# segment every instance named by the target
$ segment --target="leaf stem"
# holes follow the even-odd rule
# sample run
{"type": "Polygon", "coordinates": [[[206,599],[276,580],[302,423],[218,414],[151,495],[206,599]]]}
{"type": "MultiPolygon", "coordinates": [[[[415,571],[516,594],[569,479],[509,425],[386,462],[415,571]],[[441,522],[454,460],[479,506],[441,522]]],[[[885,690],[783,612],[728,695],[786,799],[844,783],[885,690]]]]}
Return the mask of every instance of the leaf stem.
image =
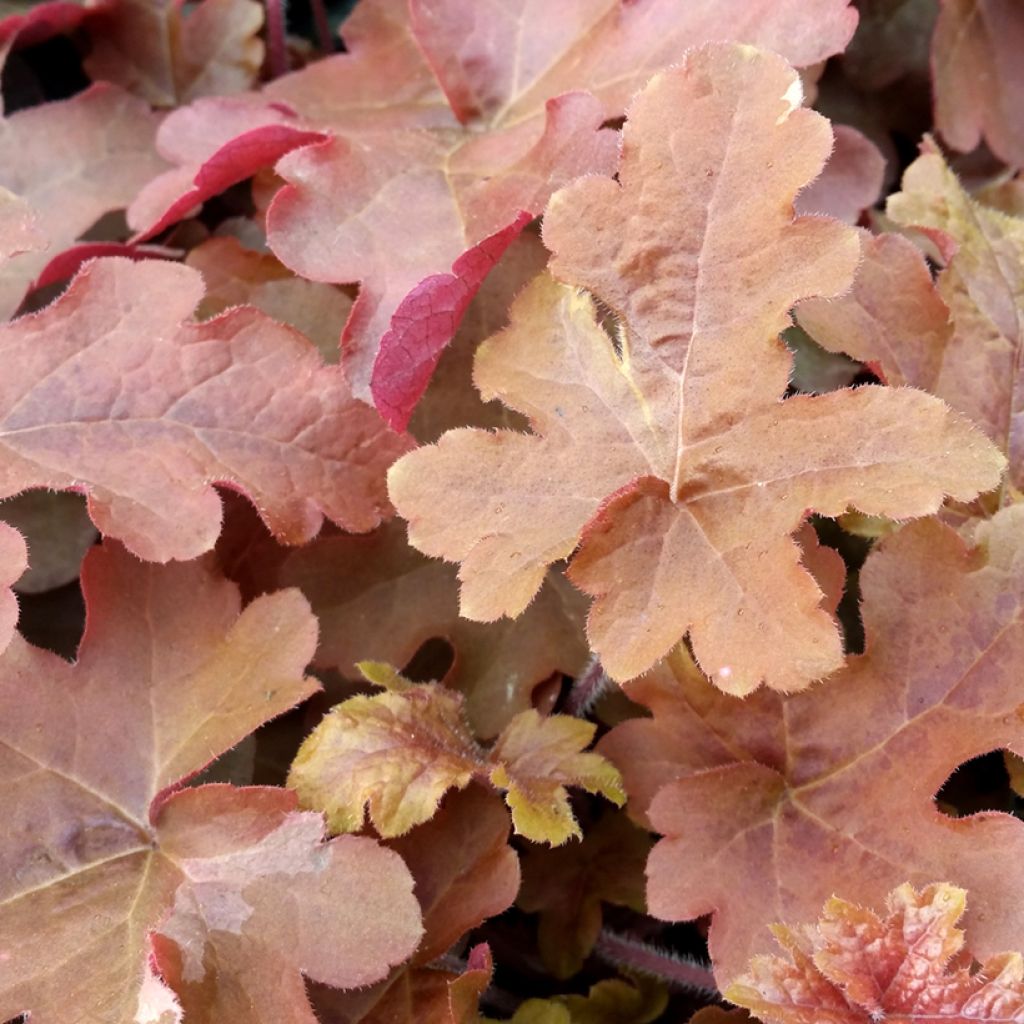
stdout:
{"type": "Polygon", "coordinates": [[[325,5],[323,0],[310,0],[313,19],[319,47],[324,54],[330,54],[335,52],[335,44],[325,5]]]}
{"type": "Polygon", "coordinates": [[[585,717],[597,701],[611,685],[611,681],[597,657],[593,657],[573,683],[566,697],[565,710],[568,714],[578,717],[585,717]]]}
{"type": "Polygon", "coordinates": [[[289,70],[286,37],[286,12],[287,0],[265,0],[267,33],[268,63],[271,76],[275,78],[282,76],[289,70]]]}
{"type": "Polygon", "coordinates": [[[602,928],[593,951],[599,958],[612,965],[641,973],[663,981],[671,986],[697,992],[712,997],[720,995],[711,969],[692,958],[672,953],[624,935],[602,928]]]}

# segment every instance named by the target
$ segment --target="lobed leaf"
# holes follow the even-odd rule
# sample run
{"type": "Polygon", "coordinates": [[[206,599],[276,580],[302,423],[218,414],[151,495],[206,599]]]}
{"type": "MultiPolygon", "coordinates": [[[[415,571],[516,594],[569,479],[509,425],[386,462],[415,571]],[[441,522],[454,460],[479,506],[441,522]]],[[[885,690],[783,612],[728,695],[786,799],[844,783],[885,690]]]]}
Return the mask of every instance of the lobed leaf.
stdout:
{"type": "Polygon", "coordinates": [[[159,561],[192,557],[212,547],[220,528],[221,506],[210,482],[222,482],[249,495],[274,533],[290,544],[310,539],[319,528],[323,513],[353,530],[372,529],[387,511],[382,471],[409,442],[387,431],[372,409],[352,399],[338,367],[324,367],[310,342],[251,308],[238,308],[202,325],[187,320],[203,293],[198,272],[163,262],[134,263],[110,258],[89,263],[55,304],[0,329],[0,350],[17,351],[0,400],[0,494],[8,496],[36,486],[87,491],[91,517],[104,534],[123,540],[137,555],[159,561]]]}
{"type": "Polygon", "coordinates": [[[462,614],[483,621],[520,614],[536,593],[551,563],[573,553],[569,579],[595,599],[588,622],[589,641],[613,679],[630,679],[653,667],[688,632],[699,661],[720,687],[741,695],[764,683],[779,690],[796,690],[836,669],[843,661],[838,633],[790,538],[809,509],[834,517],[852,504],[865,513],[905,518],[934,512],[947,494],[970,497],[997,484],[1004,460],[975,429],[936,400],[915,391],[868,388],[781,401],[792,361],[777,339],[797,298],[839,292],[850,282],[858,252],[856,234],[829,220],[792,216],[793,196],[820,170],[830,143],[824,119],[798,106],[799,80],[780,58],[743,47],[711,46],[691,53],[681,67],[657,76],[633,104],[625,130],[619,180],[586,176],[554,197],[544,218],[554,275],[593,292],[620,318],[619,342],[611,343],[588,296],[542,276],[516,299],[508,328],[480,346],[474,377],[484,399],[496,397],[529,418],[533,434],[457,429],[398,461],[388,474],[391,499],[409,525],[409,541],[425,553],[460,562],[462,614]]]}
{"type": "Polygon", "coordinates": [[[406,6],[394,1],[359,10],[345,28],[350,50],[272,84],[266,93],[338,133],[333,142],[294,153],[277,167],[287,182],[269,213],[269,243],[286,264],[312,280],[361,281],[360,295],[345,333],[346,362],[357,394],[366,395],[371,383],[375,400],[391,424],[403,426],[480,277],[465,266],[491,262],[514,234],[522,213],[539,214],[553,191],[582,172],[612,173],[616,140],[602,123],[621,115],[628,100],[651,74],[682,58],[687,49],[711,39],[736,38],[778,49],[802,65],[842,49],[857,19],[845,0],[819,0],[809,8],[806,3],[680,3],[676,0],[567,2],[543,13],[544,32],[523,30],[539,17],[535,4],[522,0],[485,8],[459,0],[416,0],[407,19],[406,6]],[[411,222],[407,214],[413,199],[420,216],[411,222]]]}
{"type": "Polygon", "coordinates": [[[167,167],[152,145],[159,121],[146,104],[112,85],[98,84],[71,98],[18,111],[0,120],[0,150],[6,155],[0,169],[0,186],[20,196],[32,209],[36,237],[31,249],[0,268],[0,319],[6,319],[16,311],[30,285],[51,259],[65,250],[104,214],[127,206],[141,186],[167,167]],[[61,139],[61,159],[55,161],[51,141],[61,139]]]}
{"type": "Polygon", "coordinates": [[[317,690],[316,682],[301,675],[315,645],[316,623],[302,597],[293,591],[260,598],[241,612],[237,590],[200,562],[164,567],[145,565],[109,543],[87,555],[82,572],[89,622],[75,665],[16,638],[0,660],[0,773],[10,800],[0,851],[3,883],[0,892],[0,1018],[28,1011],[37,1021],[161,1019],[174,1003],[163,983],[172,982],[189,1021],[281,1021],[314,1024],[299,972],[342,987],[367,984],[411,952],[421,932],[410,876],[396,855],[363,838],[322,842],[323,820],[296,810],[294,796],[282,790],[220,786],[180,789],[181,782],[263,723],[317,690]]]}
{"type": "Polygon", "coordinates": [[[1013,1021],[1024,1019],[1024,963],[1019,952],[992,957],[975,972],[963,957],[964,933],[955,926],[965,908],[965,890],[939,882],[917,891],[907,883],[893,890],[887,898],[885,917],[835,896],[827,901],[817,924],[798,930],[777,924],[773,931],[786,956],[760,956],[751,961],[750,972],[731,985],[724,996],[749,1010],[766,1024],[817,1024],[825,1020],[839,1024],[864,1024],[882,1019],[899,1023],[928,1019],[948,1021],[1013,1021]]]}
{"type": "Polygon", "coordinates": [[[764,690],[741,703],[720,694],[677,654],[661,670],[629,685],[629,696],[652,709],[654,717],[618,725],[598,748],[622,769],[631,808],[664,836],[648,860],[648,906],[654,915],[674,921],[714,913],[708,941],[717,977],[724,985],[734,980],[751,956],[762,951],[771,921],[809,919],[842,877],[848,898],[867,905],[880,902],[895,885],[943,877],[973,892],[968,920],[980,958],[1010,946],[1022,925],[1006,897],[1024,841],[1024,826],[1007,815],[989,812],[952,820],[937,809],[934,796],[959,764],[995,749],[1022,750],[1021,702],[1015,669],[1024,641],[1020,564],[1024,553],[1024,508],[1013,506],[975,527],[975,549],[933,519],[909,525],[879,544],[860,573],[867,648],[826,685],[783,699],[764,690]]]}
{"type": "Polygon", "coordinates": [[[376,830],[386,838],[398,837],[431,818],[448,789],[464,789],[474,778],[504,790],[516,832],[531,840],[557,845],[581,834],[570,807],[566,785],[579,786],[620,804],[624,801],[618,772],[600,755],[581,752],[592,741],[596,726],[565,715],[542,717],[532,708],[515,715],[488,752],[478,745],[466,725],[462,696],[436,683],[411,684],[386,665],[364,665],[367,680],[388,688],[383,694],[352,697],[336,706],[304,742],[289,773],[288,785],[296,791],[303,806],[323,811],[335,832],[358,831],[364,824],[365,807],[376,830]]]}

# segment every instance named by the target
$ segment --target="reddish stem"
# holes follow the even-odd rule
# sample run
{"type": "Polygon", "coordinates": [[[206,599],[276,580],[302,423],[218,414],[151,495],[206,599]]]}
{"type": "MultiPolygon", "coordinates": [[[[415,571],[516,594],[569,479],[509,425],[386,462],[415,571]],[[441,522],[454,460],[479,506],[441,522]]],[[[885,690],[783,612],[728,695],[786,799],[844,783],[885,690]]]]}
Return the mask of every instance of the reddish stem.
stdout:
{"type": "Polygon", "coordinates": [[[565,710],[568,714],[578,717],[585,717],[599,698],[610,686],[611,682],[598,659],[594,657],[574,681],[565,701],[565,710]]]}
{"type": "Polygon", "coordinates": [[[324,54],[333,53],[335,49],[334,40],[326,10],[324,0],[310,0],[313,19],[319,47],[324,54]]]}
{"type": "Polygon", "coordinates": [[[272,77],[276,78],[286,74],[289,69],[286,36],[286,8],[287,0],[265,0],[267,32],[268,60],[269,69],[272,77]]]}
{"type": "Polygon", "coordinates": [[[677,955],[628,937],[603,929],[599,935],[594,951],[598,957],[613,965],[654,977],[670,985],[714,997],[720,995],[711,969],[690,958],[677,955]]]}

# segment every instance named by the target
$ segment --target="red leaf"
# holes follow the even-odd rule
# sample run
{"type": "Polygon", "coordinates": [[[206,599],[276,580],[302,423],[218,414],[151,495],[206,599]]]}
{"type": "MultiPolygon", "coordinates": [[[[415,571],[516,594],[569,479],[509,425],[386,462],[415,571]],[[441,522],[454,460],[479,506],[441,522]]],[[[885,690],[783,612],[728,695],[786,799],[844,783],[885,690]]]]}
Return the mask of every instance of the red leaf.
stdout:
{"type": "Polygon", "coordinates": [[[147,183],[132,203],[128,213],[128,222],[136,232],[135,242],[150,238],[184,217],[203,202],[275,162],[293,149],[323,140],[324,134],[306,128],[283,106],[259,102],[251,98],[210,98],[173,112],[162,123],[156,138],[157,150],[175,167],[147,183]]]}

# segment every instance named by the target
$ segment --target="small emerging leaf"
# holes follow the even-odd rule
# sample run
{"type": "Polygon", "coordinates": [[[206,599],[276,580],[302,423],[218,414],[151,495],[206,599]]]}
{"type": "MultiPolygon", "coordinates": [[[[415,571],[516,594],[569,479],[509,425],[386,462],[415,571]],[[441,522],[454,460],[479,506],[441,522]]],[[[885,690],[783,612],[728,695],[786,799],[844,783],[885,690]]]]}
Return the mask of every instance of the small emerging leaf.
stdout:
{"type": "Polygon", "coordinates": [[[749,973],[736,980],[725,992],[726,998],[746,1008],[766,1024],[866,1024],[877,1021],[906,1022],[929,1020],[959,1022],[1003,1022],[1024,1020],[1024,962],[1019,952],[992,956],[976,972],[963,954],[965,933],[954,926],[965,909],[966,891],[947,883],[937,883],[918,891],[906,883],[889,894],[885,916],[834,896],[826,903],[818,925],[795,929],[779,924],[772,930],[787,957],[763,955],[753,959],[749,973]]]}
{"type": "Polygon", "coordinates": [[[474,779],[506,790],[516,832],[534,841],[559,844],[581,833],[570,808],[566,786],[578,786],[620,804],[625,800],[618,771],[600,755],[582,752],[592,740],[596,726],[569,716],[543,717],[531,708],[515,716],[488,752],[475,741],[466,722],[462,695],[438,684],[410,684],[394,670],[378,663],[361,664],[368,680],[389,687],[387,692],[371,696],[360,695],[340,703],[304,742],[293,764],[288,783],[298,793],[302,805],[324,811],[334,832],[357,831],[363,826],[365,806],[376,829],[385,837],[399,836],[432,817],[447,790],[464,788],[474,779]]]}

